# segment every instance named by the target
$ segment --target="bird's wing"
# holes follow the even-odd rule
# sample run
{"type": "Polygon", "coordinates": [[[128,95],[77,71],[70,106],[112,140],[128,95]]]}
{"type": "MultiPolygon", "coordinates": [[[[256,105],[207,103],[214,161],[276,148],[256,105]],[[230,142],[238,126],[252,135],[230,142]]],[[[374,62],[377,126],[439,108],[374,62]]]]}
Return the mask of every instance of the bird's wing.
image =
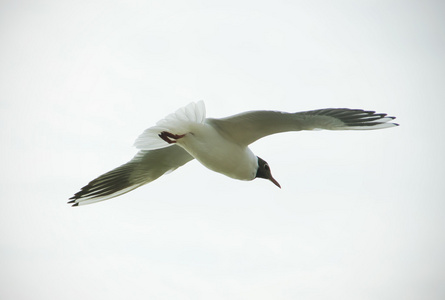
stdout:
{"type": "Polygon", "coordinates": [[[131,161],[106,173],[91,181],[72,197],[68,203],[73,203],[73,206],[88,204],[105,200],[121,195],[150,182],[158,178],[163,175],[172,171],[192,160],[192,156],[179,146],[174,145],[170,147],[153,150],[145,150],[139,151],[131,161]]]}
{"type": "Polygon", "coordinates": [[[242,145],[248,145],[265,136],[281,132],[319,129],[336,130],[361,130],[378,129],[396,126],[399,124],[387,123],[396,117],[388,117],[387,114],[357,109],[334,108],[316,110],[293,113],[289,113],[276,111],[251,111],[220,119],[213,119],[209,118],[205,120],[227,137],[242,145]]]}

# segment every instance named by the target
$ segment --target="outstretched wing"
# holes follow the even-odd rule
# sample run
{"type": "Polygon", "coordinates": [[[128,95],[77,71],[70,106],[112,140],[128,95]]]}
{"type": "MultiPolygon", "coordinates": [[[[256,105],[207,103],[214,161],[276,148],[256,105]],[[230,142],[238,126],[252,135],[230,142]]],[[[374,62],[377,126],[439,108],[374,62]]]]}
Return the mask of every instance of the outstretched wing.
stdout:
{"type": "Polygon", "coordinates": [[[179,146],[174,145],[170,147],[153,150],[145,150],[139,151],[131,161],[98,177],[90,182],[72,197],[68,203],[73,203],[73,206],[88,204],[105,200],[121,195],[150,182],[169,172],[174,170],[192,160],[192,156],[179,146]]]}
{"type": "Polygon", "coordinates": [[[319,129],[336,130],[365,130],[386,128],[399,125],[394,123],[387,123],[396,117],[390,117],[383,113],[375,113],[375,111],[367,111],[359,109],[333,108],[323,109],[294,113],[290,113],[275,111],[251,111],[220,119],[206,119],[207,122],[219,130],[222,134],[240,144],[246,146],[265,136],[281,132],[319,129]]]}

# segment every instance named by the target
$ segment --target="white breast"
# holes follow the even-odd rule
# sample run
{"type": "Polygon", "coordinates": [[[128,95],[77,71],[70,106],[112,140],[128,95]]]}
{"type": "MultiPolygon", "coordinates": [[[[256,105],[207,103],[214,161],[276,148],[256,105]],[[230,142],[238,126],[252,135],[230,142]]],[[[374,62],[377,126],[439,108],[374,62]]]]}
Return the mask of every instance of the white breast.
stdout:
{"type": "Polygon", "coordinates": [[[225,138],[214,128],[206,123],[200,124],[195,123],[189,128],[190,130],[185,137],[177,140],[177,144],[183,148],[205,166],[213,171],[218,172],[235,179],[244,180],[254,180],[258,166],[257,158],[248,147],[242,147],[225,138]]]}

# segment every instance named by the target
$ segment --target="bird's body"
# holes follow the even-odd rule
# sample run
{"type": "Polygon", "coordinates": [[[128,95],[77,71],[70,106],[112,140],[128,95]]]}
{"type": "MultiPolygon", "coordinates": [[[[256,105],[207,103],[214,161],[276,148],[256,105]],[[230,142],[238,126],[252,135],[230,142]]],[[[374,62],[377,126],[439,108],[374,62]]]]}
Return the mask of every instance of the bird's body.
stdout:
{"type": "Polygon", "coordinates": [[[256,178],[267,178],[280,188],[279,184],[272,176],[268,164],[252,152],[248,146],[255,141],[265,136],[279,132],[320,129],[337,130],[353,130],[376,129],[391,127],[398,124],[387,123],[395,118],[386,116],[386,114],[377,114],[373,111],[342,109],[325,109],[294,113],[288,113],[273,111],[255,111],[247,112],[221,119],[206,118],[204,102],[192,103],[161,120],[156,125],[145,130],[136,140],[135,145],[140,151],[130,162],[100,176],[84,187],[70,199],[74,206],[96,202],[112,198],[132,190],[176,169],[194,158],[209,169],[235,179],[244,180],[252,180],[256,178]]]}
{"type": "Polygon", "coordinates": [[[193,124],[183,138],[178,139],[176,143],[202,164],[209,169],[235,179],[244,180],[253,180],[256,174],[256,170],[258,166],[257,158],[250,149],[249,147],[237,144],[230,140],[230,138],[223,135],[214,127],[206,122],[202,124],[193,124]]]}

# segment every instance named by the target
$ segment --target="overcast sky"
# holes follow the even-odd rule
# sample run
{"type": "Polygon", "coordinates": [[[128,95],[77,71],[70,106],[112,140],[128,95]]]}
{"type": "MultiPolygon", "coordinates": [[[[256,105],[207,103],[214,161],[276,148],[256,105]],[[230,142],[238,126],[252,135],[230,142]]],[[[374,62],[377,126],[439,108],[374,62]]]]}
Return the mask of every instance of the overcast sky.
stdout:
{"type": "Polygon", "coordinates": [[[445,46],[444,1],[84,1],[11,1],[0,3],[0,204],[0,298],[5,299],[406,299],[445,299],[445,195],[444,122],[445,46]],[[66,204],[68,198],[97,176],[129,160],[137,152],[132,143],[141,132],[177,108],[204,99],[209,117],[222,117],[248,110],[269,109],[290,112],[332,107],[362,108],[392,114],[402,126],[383,130],[331,132],[327,131],[287,133],[268,137],[251,145],[254,153],[268,161],[282,189],[265,180],[237,181],[213,172],[194,161],[172,173],[121,197],[74,209],[66,204]]]}

